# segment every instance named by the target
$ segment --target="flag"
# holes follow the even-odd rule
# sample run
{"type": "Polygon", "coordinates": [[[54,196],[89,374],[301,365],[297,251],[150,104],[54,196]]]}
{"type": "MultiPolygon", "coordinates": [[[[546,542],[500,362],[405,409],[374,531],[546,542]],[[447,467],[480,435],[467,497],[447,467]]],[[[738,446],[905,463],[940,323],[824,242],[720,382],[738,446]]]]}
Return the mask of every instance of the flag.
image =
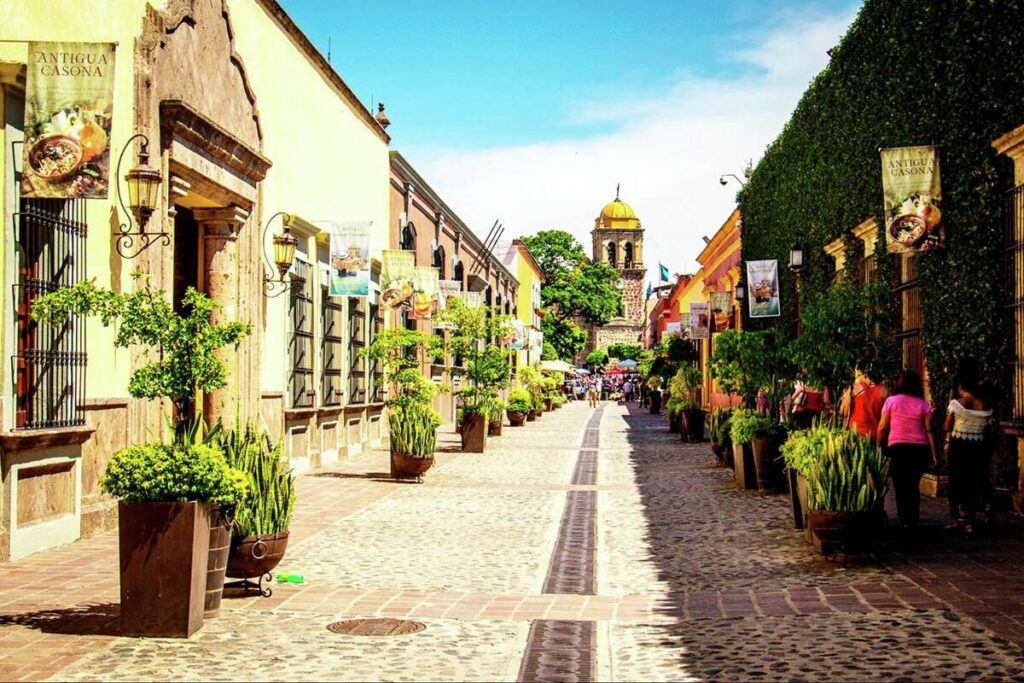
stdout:
{"type": "Polygon", "coordinates": [[[652,285],[649,281],[648,284],[645,299],[649,299],[651,296],[653,290],[652,289],[652,285]]]}
{"type": "Polygon", "coordinates": [[[660,277],[661,281],[666,283],[670,281],[670,274],[668,269],[664,265],[659,262],[660,272],[660,277]]]}

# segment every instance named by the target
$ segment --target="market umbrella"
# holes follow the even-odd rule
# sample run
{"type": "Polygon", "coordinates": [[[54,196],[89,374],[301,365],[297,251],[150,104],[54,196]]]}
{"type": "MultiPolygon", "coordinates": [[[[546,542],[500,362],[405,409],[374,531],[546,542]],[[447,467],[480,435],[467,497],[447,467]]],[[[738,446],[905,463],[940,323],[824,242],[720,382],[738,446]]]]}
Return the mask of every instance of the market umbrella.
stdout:
{"type": "Polygon", "coordinates": [[[559,360],[549,360],[540,362],[540,370],[547,371],[569,373],[575,373],[575,369],[567,362],[559,360]]]}
{"type": "Polygon", "coordinates": [[[638,365],[637,361],[630,359],[628,359],[618,363],[618,367],[625,368],[632,368],[638,365]]]}

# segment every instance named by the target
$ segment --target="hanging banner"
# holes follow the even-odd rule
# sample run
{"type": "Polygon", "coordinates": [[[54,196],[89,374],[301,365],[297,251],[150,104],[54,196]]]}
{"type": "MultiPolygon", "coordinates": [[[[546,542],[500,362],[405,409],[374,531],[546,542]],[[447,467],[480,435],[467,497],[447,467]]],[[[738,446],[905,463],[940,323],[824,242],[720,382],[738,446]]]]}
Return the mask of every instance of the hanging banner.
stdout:
{"type": "Polygon", "coordinates": [[[507,348],[511,350],[522,350],[527,346],[526,335],[526,329],[522,321],[518,320],[513,320],[513,334],[512,338],[508,343],[507,348]]]}
{"type": "Polygon", "coordinates": [[[677,335],[682,333],[682,322],[667,322],[666,325],[664,334],[667,335],[677,334],[677,335]]]}
{"type": "Polygon", "coordinates": [[[705,339],[709,337],[709,331],[710,317],[709,304],[705,302],[695,302],[690,304],[689,319],[690,339],[705,339]]]}
{"type": "Polygon", "coordinates": [[[439,280],[439,297],[438,306],[443,309],[447,307],[450,299],[462,298],[462,282],[459,280],[439,280]]]}
{"type": "Polygon", "coordinates": [[[482,292],[473,292],[467,291],[462,294],[463,300],[468,307],[478,307],[483,306],[482,292]]]}
{"type": "Polygon", "coordinates": [[[329,295],[333,297],[368,297],[371,277],[369,251],[372,220],[363,222],[318,222],[330,233],[330,250],[329,254],[330,272],[329,295]]]}
{"type": "Polygon", "coordinates": [[[415,255],[413,251],[399,250],[383,250],[381,260],[381,304],[391,310],[402,309],[407,310],[412,308],[413,282],[415,267],[415,255]]]}
{"type": "Polygon", "coordinates": [[[938,149],[932,145],[881,149],[884,215],[886,227],[887,250],[891,253],[926,251],[942,247],[945,241],[944,228],[941,224],[941,196],[940,165],[938,149]]]}
{"type": "Polygon", "coordinates": [[[45,42],[29,42],[24,129],[25,136],[21,184],[21,198],[104,199],[108,197],[110,178],[110,134],[112,122],[115,46],[111,43],[45,42]]]}
{"type": "Polygon", "coordinates": [[[727,312],[731,309],[732,299],[732,292],[712,292],[710,295],[710,307],[713,312],[727,312]]]}
{"type": "Polygon", "coordinates": [[[409,314],[409,319],[432,319],[437,312],[439,293],[439,268],[424,266],[415,266],[413,273],[413,284],[412,307],[409,314]]]}
{"type": "Polygon", "coordinates": [[[779,290],[778,264],[777,260],[746,261],[748,292],[748,309],[750,318],[758,318],[777,317],[781,315],[781,310],[779,290]]]}

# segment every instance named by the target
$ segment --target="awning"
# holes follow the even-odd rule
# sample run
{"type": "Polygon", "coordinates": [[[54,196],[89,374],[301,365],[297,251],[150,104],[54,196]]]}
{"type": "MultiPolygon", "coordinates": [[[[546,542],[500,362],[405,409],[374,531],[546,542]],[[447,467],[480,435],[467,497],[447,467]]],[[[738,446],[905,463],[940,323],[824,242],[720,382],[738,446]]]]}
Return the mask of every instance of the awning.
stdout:
{"type": "Polygon", "coordinates": [[[575,374],[575,369],[567,362],[559,360],[540,361],[540,369],[543,371],[559,372],[575,374]]]}

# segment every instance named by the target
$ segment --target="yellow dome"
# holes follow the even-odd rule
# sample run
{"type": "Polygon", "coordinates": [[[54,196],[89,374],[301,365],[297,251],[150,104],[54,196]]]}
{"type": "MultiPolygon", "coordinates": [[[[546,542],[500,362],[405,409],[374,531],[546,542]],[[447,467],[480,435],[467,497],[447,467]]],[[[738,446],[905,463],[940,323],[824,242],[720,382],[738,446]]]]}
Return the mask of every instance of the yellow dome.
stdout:
{"type": "Polygon", "coordinates": [[[639,226],[639,222],[631,206],[617,198],[604,206],[596,222],[600,227],[621,228],[635,228],[639,226]]]}

